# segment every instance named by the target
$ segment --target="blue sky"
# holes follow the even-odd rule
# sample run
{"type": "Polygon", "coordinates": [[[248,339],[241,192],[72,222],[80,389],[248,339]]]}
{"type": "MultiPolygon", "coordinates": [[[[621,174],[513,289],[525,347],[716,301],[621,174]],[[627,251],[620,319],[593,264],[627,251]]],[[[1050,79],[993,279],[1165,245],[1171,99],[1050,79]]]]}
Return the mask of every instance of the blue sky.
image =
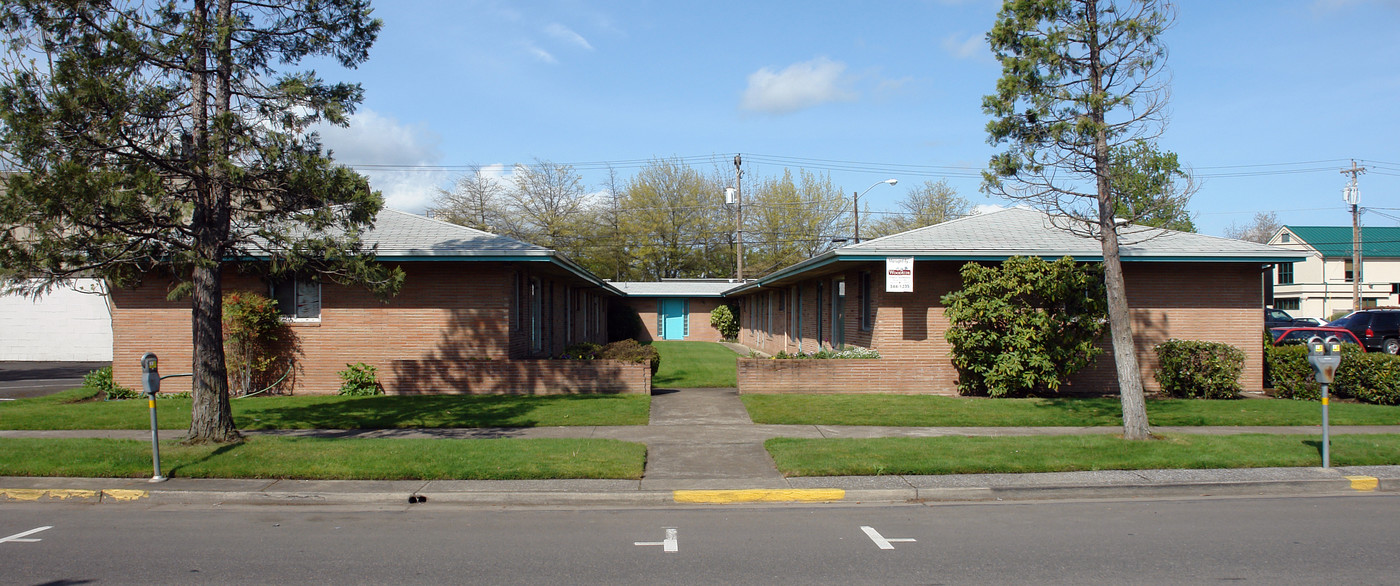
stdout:
{"type": "MultiPolygon", "coordinates": [[[[895,187],[878,186],[861,199],[874,210],[891,210],[908,186],[945,178],[974,204],[1007,204],[980,194],[978,174],[996,149],[986,143],[981,97],[991,92],[1000,71],[984,41],[1000,3],[980,0],[904,2],[606,2],[561,0],[533,2],[377,2],[375,12],[385,25],[369,61],[353,72],[319,65],[325,78],[361,82],[367,95],[350,129],[328,129],[322,136],[339,161],[364,171],[392,208],[421,213],[437,187],[448,187],[465,165],[504,166],[541,160],[574,164],[592,190],[602,190],[609,162],[625,181],[646,160],[678,157],[702,170],[731,166],[736,152],[745,156],[745,182],[789,168],[825,172],[849,194],[891,177],[901,180],[895,187]]],[[[1176,25],[1168,32],[1171,122],[1158,144],[1177,153],[1204,183],[1189,207],[1201,232],[1220,235],[1231,223],[1248,224],[1256,212],[1275,212],[1286,225],[1350,225],[1350,215],[1341,195],[1350,158],[1369,168],[1360,179],[1364,226],[1400,226],[1400,0],[1191,1],[1179,5],[1176,25]]]]}

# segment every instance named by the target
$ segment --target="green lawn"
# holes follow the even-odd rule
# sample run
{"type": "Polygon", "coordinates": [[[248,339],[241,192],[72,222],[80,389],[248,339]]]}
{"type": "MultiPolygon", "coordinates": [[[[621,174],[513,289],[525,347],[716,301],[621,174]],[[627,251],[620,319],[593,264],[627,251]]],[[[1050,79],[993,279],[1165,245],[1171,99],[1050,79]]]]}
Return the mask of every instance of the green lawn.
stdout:
{"type": "Polygon", "coordinates": [[[733,387],[737,385],[737,353],[718,343],[687,341],[656,341],[651,343],[661,356],[660,366],[652,381],[654,387],[669,388],[733,387]]]}
{"type": "MultiPolygon", "coordinates": [[[[743,395],[742,399],[755,423],[774,424],[910,426],[922,427],[1117,426],[1121,425],[1121,407],[1118,398],[991,399],[918,395],[743,395]]],[[[1320,404],[1316,402],[1274,399],[1208,400],[1164,400],[1147,401],[1148,419],[1152,425],[1177,426],[1217,426],[1320,425],[1320,404]]],[[[1400,425],[1400,407],[1334,402],[1330,407],[1330,423],[1336,425],[1400,425]]]]}
{"type": "MultiPolygon", "coordinates": [[[[1097,470],[1246,468],[1253,467],[1308,467],[1321,465],[1320,436],[1250,434],[1219,436],[1173,434],[1146,441],[1127,441],[1111,435],[1009,437],[955,437],[852,439],[812,439],[774,438],[765,443],[780,471],[789,476],[816,476],[983,473],[1018,473],[1097,470]]],[[[1387,465],[1400,464],[1400,435],[1347,435],[1331,437],[1331,463],[1336,466],[1387,465]]]]}
{"type": "MultiPolygon", "coordinates": [[[[240,429],[369,429],[577,426],[602,425],[646,425],[649,417],[649,396],[637,395],[489,396],[442,395],[355,397],[321,396],[255,397],[232,401],[235,422],[240,429]]],[[[0,429],[149,429],[149,412],[146,400],[71,402],[94,393],[84,388],[43,397],[0,403],[0,429]]],[[[187,429],[190,423],[190,400],[185,397],[157,400],[157,411],[161,429],[187,429]]]]}
{"type": "MultiPolygon", "coordinates": [[[[603,439],[491,439],[487,440],[399,439],[366,439],[344,440],[305,438],[252,437],[239,444],[186,446],[174,441],[161,442],[162,471],[171,478],[406,479],[548,479],[577,478],[640,479],[647,451],[644,444],[603,439]]],[[[150,443],[137,440],[0,438],[0,476],[148,477],[153,473],[150,443]]]]}

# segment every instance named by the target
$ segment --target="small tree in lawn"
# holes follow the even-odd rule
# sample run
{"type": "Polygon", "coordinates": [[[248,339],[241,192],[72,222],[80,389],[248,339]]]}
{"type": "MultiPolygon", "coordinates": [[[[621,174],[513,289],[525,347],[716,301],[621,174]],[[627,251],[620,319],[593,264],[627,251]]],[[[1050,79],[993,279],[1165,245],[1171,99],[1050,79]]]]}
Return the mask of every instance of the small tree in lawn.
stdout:
{"type": "Polygon", "coordinates": [[[188,2],[9,0],[0,5],[0,38],[6,53],[0,61],[0,149],[9,175],[0,198],[0,281],[32,279],[29,292],[39,294],[74,276],[98,275],[120,286],[135,285],[146,275],[169,276],[177,282],[170,296],[190,298],[193,351],[193,401],[188,442],[228,442],[241,440],[231,414],[222,327],[223,270],[228,263],[251,259],[271,259],[257,266],[274,273],[315,272],[335,281],[363,283],[382,296],[395,293],[404,273],[379,266],[359,238],[383,205],[363,176],[332,162],[310,128],[321,122],[344,125],[363,94],[357,84],[327,83],[312,72],[285,71],[306,58],[322,57],[350,68],[364,61],[381,25],[365,0],[192,0],[188,2]]]}
{"type": "Polygon", "coordinates": [[[235,291],[224,296],[223,307],[223,327],[226,361],[232,387],[229,392],[234,396],[242,396],[256,391],[255,387],[276,364],[277,355],[275,347],[287,329],[281,318],[275,301],[259,294],[243,291],[235,291]]]}
{"type": "MultiPolygon", "coordinates": [[[[1112,344],[1122,405],[1125,439],[1149,438],[1143,388],[1134,343],[1119,248],[1123,228],[1115,218],[1123,200],[1122,178],[1115,178],[1115,149],[1119,149],[1118,162],[1133,157],[1122,148],[1158,137],[1165,122],[1165,82],[1161,76],[1167,53],[1160,36],[1172,22],[1172,9],[1152,0],[1006,0],[987,38],[1004,71],[993,94],[984,97],[983,110],[993,118],[987,125],[990,144],[1006,146],[1006,151],[994,156],[983,176],[986,193],[1024,201],[1048,212],[1059,227],[1101,242],[1112,344]]],[[[1168,165],[1128,164],[1133,173],[1171,173],[1168,165]]],[[[1158,205],[1140,205],[1127,211],[1158,209],[1158,205]]],[[[1135,236],[1150,237],[1153,231],[1135,236]]]]}

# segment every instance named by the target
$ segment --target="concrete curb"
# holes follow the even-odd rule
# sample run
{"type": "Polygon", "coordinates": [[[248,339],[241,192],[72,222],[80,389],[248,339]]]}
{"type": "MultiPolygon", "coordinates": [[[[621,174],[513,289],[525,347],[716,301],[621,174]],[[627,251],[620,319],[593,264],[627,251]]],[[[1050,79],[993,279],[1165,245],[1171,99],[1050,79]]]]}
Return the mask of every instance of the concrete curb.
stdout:
{"type": "MultiPolygon", "coordinates": [[[[1112,498],[1291,495],[1298,496],[1400,492],[1400,476],[1375,476],[1305,468],[1286,479],[1208,479],[1195,481],[1080,484],[1038,480],[1035,475],[1012,475],[1016,485],[948,486],[911,486],[896,488],[804,488],[782,489],[680,490],[433,490],[431,483],[405,482],[399,491],[367,483],[345,482],[330,490],[270,490],[251,487],[246,490],[201,490],[188,480],[184,489],[96,488],[104,479],[0,478],[0,504],[71,504],[147,506],[164,505],[197,506],[245,505],[310,506],[410,506],[414,504],[460,506],[658,507],[663,506],[704,506],[746,504],[883,504],[1112,498]],[[64,480],[90,488],[59,488],[64,480]],[[416,504],[409,497],[424,498],[416,504]]],[[[110,479],[111,483],[131,485],[128,479],[110,479]]],[[[1223,477],[1234,471],[1216,471],[1223,477]]]]}

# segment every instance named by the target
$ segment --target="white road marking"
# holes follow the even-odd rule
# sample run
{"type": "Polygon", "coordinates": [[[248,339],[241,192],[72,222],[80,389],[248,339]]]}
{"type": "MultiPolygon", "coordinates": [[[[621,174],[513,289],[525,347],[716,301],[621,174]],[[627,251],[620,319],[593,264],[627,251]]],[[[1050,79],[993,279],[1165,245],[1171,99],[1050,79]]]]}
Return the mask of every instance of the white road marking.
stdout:
{"type": "Polygon", "coordinates": [[[885,538],[871,526],[862,526],[861,529],[880,549],[887,550],[895,549],[892,543],[917,542],[912,538],[885,538]]]}
{"type": "Polygon", "coordinates": [[[41,539],[35,538],[25,538],[26,536],[50,529],[53,527],[51,526],[44,526],[13,535],[8,537],[0,538],[0,543],[11,542],[16,542],[29,543],[41,541],[41,539]]]}
{"type": "Polygon", "coordinates": [[[663,541],[657,542],[633,542],[637,546],[662,546],[664,552],[678,552],[677,528],[665,528],[665,537],[663,541]]]}

